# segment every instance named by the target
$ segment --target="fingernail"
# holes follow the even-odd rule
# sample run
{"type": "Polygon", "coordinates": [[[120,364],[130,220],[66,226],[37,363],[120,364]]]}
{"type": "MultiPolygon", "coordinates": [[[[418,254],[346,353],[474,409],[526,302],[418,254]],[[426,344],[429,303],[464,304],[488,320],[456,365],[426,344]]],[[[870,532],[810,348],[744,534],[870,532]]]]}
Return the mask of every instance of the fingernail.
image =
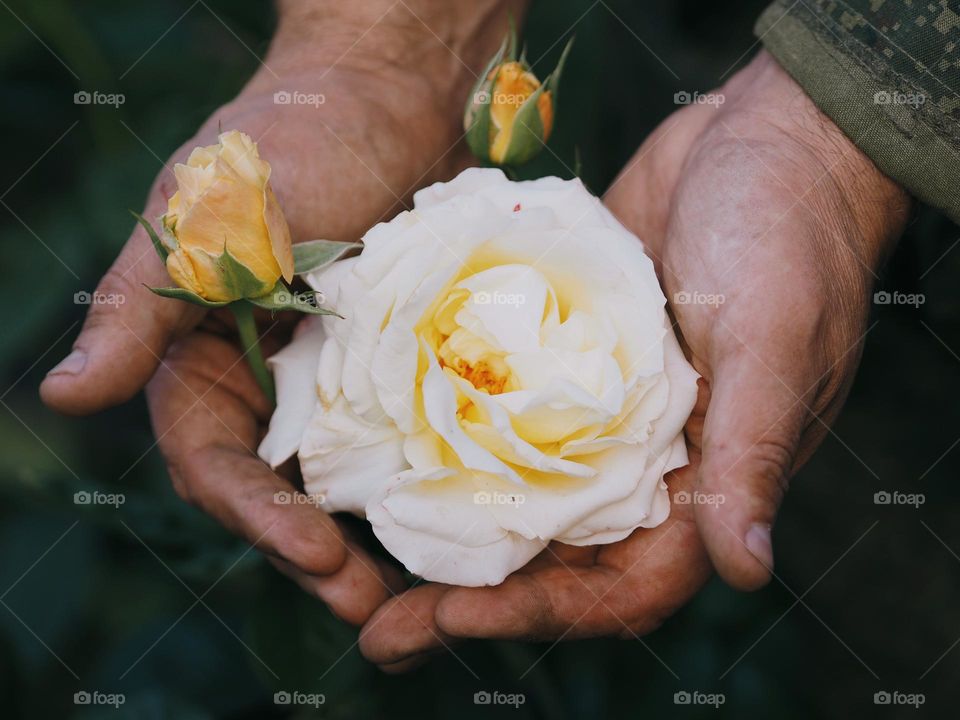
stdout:
{"type": "Polygon", "coordinates": [[[748,549],[754,557],[770,571],[773,569],[773,556],[770,525],[758,523],[754,523],[748,530],[745,537],[745,543],[748,549]]]}
{"type": "Polygon", "coordinates": [[[81,350],[74,350],[52,369],[48,373],[48,375],[63,374],[67,374],[76,375],[82,373],[87,361],[87,353],[81,350]]]}

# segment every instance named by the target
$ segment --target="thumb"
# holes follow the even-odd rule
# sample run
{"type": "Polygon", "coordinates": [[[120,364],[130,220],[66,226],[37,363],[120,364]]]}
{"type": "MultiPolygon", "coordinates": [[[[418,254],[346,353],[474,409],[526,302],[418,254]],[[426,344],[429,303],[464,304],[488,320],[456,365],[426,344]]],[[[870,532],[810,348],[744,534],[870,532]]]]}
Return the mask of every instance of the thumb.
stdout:
{"type": "Polygon", "coordinates": [[[807,399],[802,396],[801,383],[767,366],[757,357],[746,352],[731,355],[715,368],[710,401],[703,429],[702,460],[698,477],[698,495],[694,496],[697,524],[714,566],[724,580],[737,589],[754,590],[768,583],[773,569],[771,530],[795,463],[801,435],[807,415],[807,399]]]}
{"type": "MultiPolygon", "coordinates": [[[[81,292],[76,295],[79,302],[90,302],[83,327],[73,346],[72,352],[50,371],[39,388],[44,404],[58,411],[70,414],[89,414],[126,401],[138,392],[152,376],[172,339],[197,323],[204,313],[200,308],[156,296],[145,287],[170,285],[170,279],[146,232],[138,225],[116,260],[98,285],[94,293],[81,292]]],[[[153,189],[144,214],[148,219],[158,217],[166,208],[165,180],[161,179],[153,189]]]]}

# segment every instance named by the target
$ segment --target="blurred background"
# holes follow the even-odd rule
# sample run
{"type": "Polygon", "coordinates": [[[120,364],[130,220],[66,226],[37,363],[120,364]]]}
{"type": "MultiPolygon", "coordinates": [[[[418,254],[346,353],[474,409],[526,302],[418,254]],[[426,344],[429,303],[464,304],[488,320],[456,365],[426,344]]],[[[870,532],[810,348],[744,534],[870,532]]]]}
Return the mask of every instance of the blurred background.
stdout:
{"type": "MultiPolygon", "coordinates": [[[[67,353],[86,309],[73,296],[93,289],[132,229],[128,208],[139,209],[161,162],[218,106],[235,95],[265,52],[275,19],[269,1],[173,0],[157,3],[3,0],[0,4],[0,143],[0,237],[3,247],[0,387],[0,716],[14,718],[488,717],[539,718],[731,717],[955,716],[960,655],[960,525],[956,521],[960,451],[960,249],[960,231],[943,217],[920,207],[883,277],[884,290],[923,294],[923,305],[876,305],[859,378],[834,432],[796,480],[775,532],[778,578],[760,593],[737,594],[715,579],[662,629],[642,641],[594,640],[558,644],[468,643],[458,652],[477,677],[450,656],[440,656],[412,675],[387,678],[365,663],[355,647],[357,632],[337,621],[241,543],[175,497],[154,444],[143,399],[87,419],[60,418],[40,405],[36,389],[44,373],[67,353]],[[294,689],[326,695],[319,710],[277,706],[274,692],[294,689]],[[874,706],[877,691],[925,694],[921,709],[874,706]],[[74,104],[74,93],[86,87],[126,96],[118,107],[74,104]],[[474,705],[473,693],[486,690],[525,695],[520,708],[474,705]],[[74,693],[94,690],[125,695],[122,708],[76,705],[74,693]],[[721,707],[676,705],[675,692],[724,693],[721,707]],[[75,492],[124,493],[122,507],[77,504],[75,492]],[[922,494],[921,506],[875,503],[881,491],[922,494]]],[[[705,0],[556,0],[534,3],[524,35],[541,76],[552,67],[571,27],[578,37],[566,74],[552,149],[571,166],[578,146],[586,184],[600,193],[647,134],[675,108],[674,92],[708,91],[756,52],[751,26],[765,2],[718,3],[705,0]]],[[[524,174],[571,174],[552,154],[544,153],[524,174]]]]}

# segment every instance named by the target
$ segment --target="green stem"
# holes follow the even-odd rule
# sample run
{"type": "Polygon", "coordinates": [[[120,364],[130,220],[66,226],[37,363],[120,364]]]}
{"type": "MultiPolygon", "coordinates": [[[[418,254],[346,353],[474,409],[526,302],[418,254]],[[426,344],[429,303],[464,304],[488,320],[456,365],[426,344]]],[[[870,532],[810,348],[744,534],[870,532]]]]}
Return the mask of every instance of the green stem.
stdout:
{"type": "Polygon", "coordinates": [[[228,306],[233,313],[236,321],[242,348],[249,364],[259,385],[272,404],[276,405],[275,391],[272,377],[266,366],[259,344],[259,337],[253,314],[253,306],[245,300],[240,300],[232,303],[228,306]]]}

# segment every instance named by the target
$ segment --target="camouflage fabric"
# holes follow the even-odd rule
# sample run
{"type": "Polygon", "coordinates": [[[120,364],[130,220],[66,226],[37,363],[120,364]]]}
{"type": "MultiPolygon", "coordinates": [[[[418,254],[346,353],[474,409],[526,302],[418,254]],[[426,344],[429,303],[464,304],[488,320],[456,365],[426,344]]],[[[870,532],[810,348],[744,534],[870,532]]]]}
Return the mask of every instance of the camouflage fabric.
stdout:
{"type": "Polygon", "coordinates": [[[816,104],[886,173],[920,199],[946,212],[956,222],[960,222],[960,2],[943,0],[924,2],[905,0],[776,0],[759,18],[755,30],[762,43],[804,88],[816,104]]]}

